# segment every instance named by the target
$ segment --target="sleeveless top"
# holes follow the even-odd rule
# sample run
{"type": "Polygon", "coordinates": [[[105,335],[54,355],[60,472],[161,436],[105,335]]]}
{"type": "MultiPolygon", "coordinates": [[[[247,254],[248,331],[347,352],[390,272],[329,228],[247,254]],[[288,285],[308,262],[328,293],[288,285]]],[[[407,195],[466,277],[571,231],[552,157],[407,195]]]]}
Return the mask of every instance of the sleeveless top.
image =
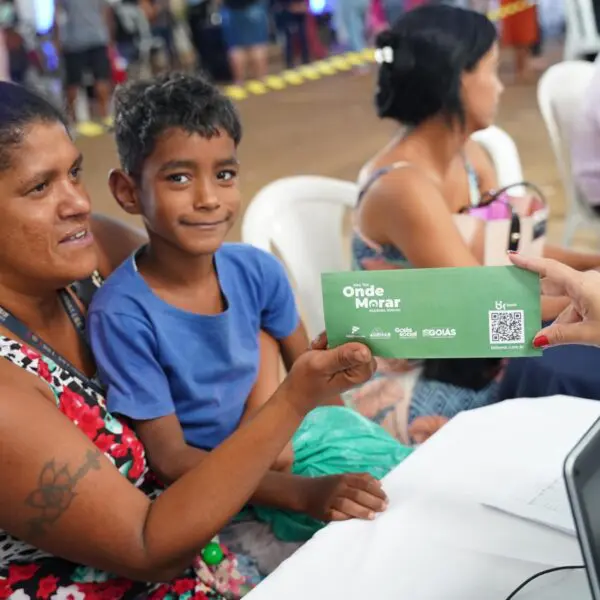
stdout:
{"type": "MultiPolygon", "coordinates": [[[[198,577],[192,568],[178,579],[164,584],[150,584],[136,582],[85,566],[75,564],[40,550],[0,529],[0,598],[74,600],[130,600],[144,598],[149,600],[194,598],[224,600],[223,596],[206,586],[198,577]]],[[[126,422],[112,415],[107,411],[104,397],[83,381],[24,343],[0,335],[0,357],[46,382],[53,394],[56,407],[81,430],[130,482],[151,498],[159,494],[162,488],[149,472],[143,445],[126,422]]],[[[63,465],[50,463],[43,473],[49,482],[64,477],[63,465]]],[[[100,275],[73,289],[74,293],[88,292],[102,283],[100,275]]],[[[39,500],[48,506],[52,502],[62,502],[64,498],[43,498],[43,490],[38,490],[39,500]]]]}
{"type": "MultiPolygon", "coordinates": [[[[397,247],[391,244],[379,244],[365,237],[355,225],[352,238],[351,247],[353,270],[366,270],[363,261],[377,259],[396,268],[408,268],[412,267],[403,254],[397,247]]],[[[419,168],[411,163],[404,161],[399,161],[377,170],[370,176],[360,191],[357,204],[356,211],[365,195],[377,180],[395,170],[403,168],[419,168]]],[[[477,175],[471,164],[465,158],[465,165],[469,182],[470,206],[477,206],[480,200],[479,183],[477,175]]]]}

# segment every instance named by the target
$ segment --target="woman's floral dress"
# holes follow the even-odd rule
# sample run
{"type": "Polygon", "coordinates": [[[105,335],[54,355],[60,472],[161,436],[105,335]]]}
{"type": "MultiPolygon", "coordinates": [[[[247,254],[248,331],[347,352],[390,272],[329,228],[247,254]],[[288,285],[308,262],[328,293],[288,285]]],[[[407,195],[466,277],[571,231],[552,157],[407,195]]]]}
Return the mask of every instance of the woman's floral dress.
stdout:
{"type": "MultiPolygon", "coordinates": [[[[215,571],[209,569],[199,558],[181,578],[165,584],[147,584],[135,582],[51,556],[0,530],[0,599],[29,600],[125,600],[143,598],[150,600],[222,600],[241,597],[249,588],[247,581],[237,570],[235,556],[224,549],[225,559],[215,571]]],[[[0,336],[0,356],[48,383],[54,394],[57,408],[77,426],[131,483],[152,497],[160,493],[160,486],[150,474],[141,442],[127,425],[107,412],[104,398],[80,380],[31,348],[4,336],[0,336]]],[[[61,476],[50,469],[44,474],[50,481],[61,476]]]]}

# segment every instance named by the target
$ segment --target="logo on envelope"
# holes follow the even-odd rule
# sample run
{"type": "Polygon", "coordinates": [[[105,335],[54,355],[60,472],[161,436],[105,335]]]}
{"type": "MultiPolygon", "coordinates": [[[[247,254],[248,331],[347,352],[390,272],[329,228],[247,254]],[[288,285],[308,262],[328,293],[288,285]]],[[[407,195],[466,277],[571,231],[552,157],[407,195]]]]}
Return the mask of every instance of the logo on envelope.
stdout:
{"type": "Polygon", "coordinates": [[[388,296],[384,288],[370,284],[362,283],[355,284],[346,286],[342,289],[342,293],[345,297],[354,299],[356,309],[363,309],[372,312],[401,312],[401,299],[388,296]]]}

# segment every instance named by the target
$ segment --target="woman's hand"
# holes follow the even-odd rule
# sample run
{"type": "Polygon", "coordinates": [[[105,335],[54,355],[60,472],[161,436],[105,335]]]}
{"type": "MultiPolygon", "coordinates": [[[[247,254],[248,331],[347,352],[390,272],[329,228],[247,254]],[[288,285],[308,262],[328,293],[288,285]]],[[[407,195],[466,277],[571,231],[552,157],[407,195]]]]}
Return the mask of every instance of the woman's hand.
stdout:
{"type": "Polygon", "coordinates": [[[348,343],[332,349],[327,349],[327,338],[325,334],[320,334],[307,352],[298,357],[282,386],[290,396],[296,407],[303,415],[319,405],[325,403],[331,398],[353,387],[368,381],[374,373],[376,368],[375,361],[370,351],[365,345],[356,342],[348,343]]]}
{"type": "Polygon", "coordinates": [[[539,348],[574,343],[600,346],[600,274],[596,271],[579,272],[555,260],[525,257],[518,254],[511,254],[510,259],[517,266],[539,274],[541,276],[542,294],[550,297],[565,296],[570,299],[570,304],[565,308],[551,325],[539,332],[534,341],[534,345],[539,348]]]}

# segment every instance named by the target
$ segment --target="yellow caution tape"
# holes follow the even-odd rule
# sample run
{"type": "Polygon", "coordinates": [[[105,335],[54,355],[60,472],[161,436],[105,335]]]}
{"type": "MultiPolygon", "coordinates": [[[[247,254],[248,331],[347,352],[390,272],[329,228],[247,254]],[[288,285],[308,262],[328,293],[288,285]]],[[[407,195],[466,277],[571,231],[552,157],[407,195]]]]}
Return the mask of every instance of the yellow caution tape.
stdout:
{"type": "Polygon", "coordinates": [[[530,0],[516,0],[516,1],[487,13],[488,18],[493,21],[501,20],[527,10],[537,5],[530,0]]]}

